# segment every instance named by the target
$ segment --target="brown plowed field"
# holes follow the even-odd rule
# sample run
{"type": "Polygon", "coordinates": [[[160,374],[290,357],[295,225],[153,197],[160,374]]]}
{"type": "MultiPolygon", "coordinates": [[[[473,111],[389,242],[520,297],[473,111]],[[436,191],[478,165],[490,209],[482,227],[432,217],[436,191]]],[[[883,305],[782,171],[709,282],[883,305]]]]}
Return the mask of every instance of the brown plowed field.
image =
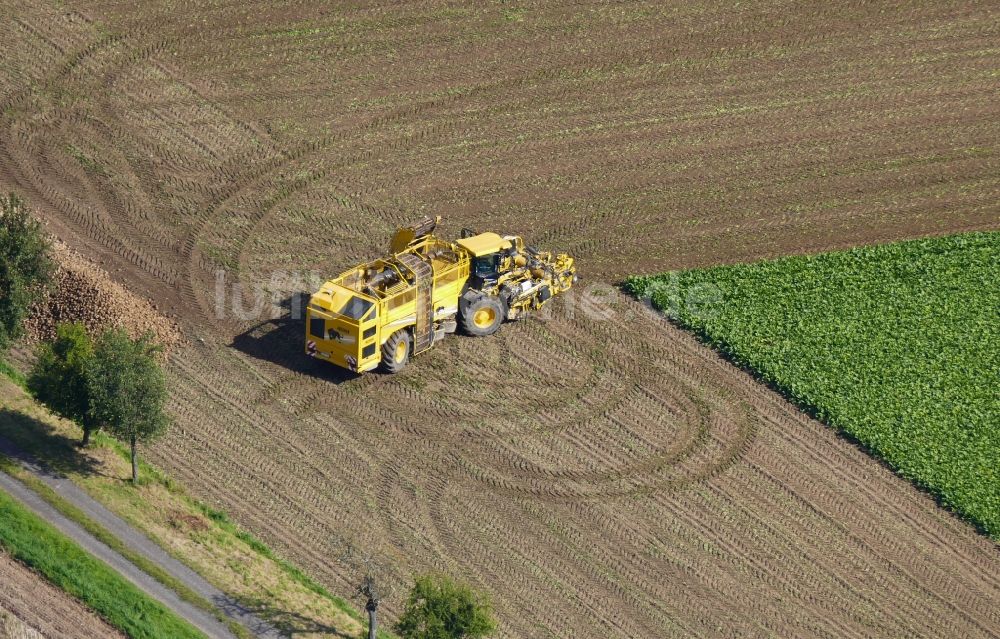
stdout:
{"type": "Polygon", "coordinates": [[[0,638],[22,639],[34,639],[39,636],[54,639],[69,637],[81,639],[112,639],[124,636],[79,602],[0,550],[0,638]]]}
{"type": "MultiPolygon", "coordinates": [[[[180,320],[188,340],[170,358],[174,433],[155,450],[156,461],[344,596],[356,577],[337,560],[337,549],[350,542],[379,555],[402,585],[413,571],[444,570],[492,592],[505,637],[874,636],[987,637],[1000,635],[1000,557],[995,546],[861,452],[612,289],[583,287],[639,272],[743,260],[935,233],[1000,227],[1000,14],[992,3],[755,3],[750,9],[703,3],[213,3],[71,2],[26,8],[10,1],[0,82],[0,184],[25,192],[59,236],[180,320]],[[446,234],[463,226],[520,232],[539,245],[573,251],[586,280],[549,317],[507,326],[493,339],[451,338],[398,376],[351,379],[302,359],[302,324],[247,304],[245,321],[232,311],[233,285],[293,292],[274,269],[332,272],[382,252],[392,228],[423,213],[444,214],[446,234]]],[[[401,609],[399,593],[386,603],[390,617],[401,609]]]]}

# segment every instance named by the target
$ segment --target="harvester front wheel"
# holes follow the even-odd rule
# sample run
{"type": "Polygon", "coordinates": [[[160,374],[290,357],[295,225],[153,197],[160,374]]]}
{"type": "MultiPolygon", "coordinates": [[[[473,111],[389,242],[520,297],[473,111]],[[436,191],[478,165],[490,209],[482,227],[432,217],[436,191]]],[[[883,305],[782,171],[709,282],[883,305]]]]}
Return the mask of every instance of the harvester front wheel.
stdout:
{"type": "Polygon", "coordinates": [[[483,295],[463,299],[461,318],[461,324],[463,331],[470,335],[477,336],[486,336],[495,333],[500,327],[506,316],[506,310],[502,301],[498,297],[483,295]]]}
{"type": "Polygon", "coordinates": [[[409,361],[412,348],[412,339],[408,330],[402,329],[392,334],[382,346],[382,355],[380,365],[382,371],[388,373],[396,373],[403,369],[409,361]]]}

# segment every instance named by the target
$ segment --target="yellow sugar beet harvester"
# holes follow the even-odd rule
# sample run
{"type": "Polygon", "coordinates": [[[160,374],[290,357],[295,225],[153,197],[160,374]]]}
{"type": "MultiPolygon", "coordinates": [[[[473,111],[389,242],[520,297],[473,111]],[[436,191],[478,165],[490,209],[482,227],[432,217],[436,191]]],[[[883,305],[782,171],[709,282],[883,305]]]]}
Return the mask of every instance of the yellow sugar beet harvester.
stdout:
{"type": "Polygon", "coordinates": [[[306,353],[359,373],[379,367],[386,372],[399,372],[412,356],[426,350],[458,328],[473,336],[485,336],[496,332],[504,321],[520,319],[526,313],[540,308],[555,296],[569,289],[577,279],[573,258],[565,254],[554,255],[525,246],[521,237],[463,231],[461,239],[451,242],[431,235],[440,219],[425,218],[414,225],[399,229],[392,239],[391,256],[360,265],[324,283],[318,292],[312,295],[306,311],[306,353]]]}

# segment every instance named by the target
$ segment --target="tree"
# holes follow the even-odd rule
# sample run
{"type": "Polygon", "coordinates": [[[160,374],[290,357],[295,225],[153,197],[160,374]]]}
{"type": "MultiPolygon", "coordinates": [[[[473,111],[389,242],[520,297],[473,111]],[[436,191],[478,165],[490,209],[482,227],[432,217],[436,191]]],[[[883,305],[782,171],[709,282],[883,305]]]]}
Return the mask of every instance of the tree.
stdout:
{"type": "Polygon", "coordinates": [[[469,586],[457,583],[445,576],[424,575],[416,578],[403,614],[396,625],[397,632],[406,639],[473,639],[487,636],[495,630],[490,604],[484,596],[473,591],[469,586]]]}
{"type": "Polygon", "coordinates": [[[137,444],[150,442],[165,431],[168,422],[163,410],[166,394],[164,374],[154,356],[158,349],[152,342],[151,332],[133,341],[122,329],[113,329],[103,333],[86,368],[87,385],[91,418],[97,424],[107,429],[111,434],[131,446],[132,478],[133,485],[138,481],[137,444]]]}
{"type": "Polygon", "coordinates": [[[82,446],[87,446],[91,433],[98,428],[90,412],[90,398],[87,381],[87,367],[94,354],[94,345],[84,326],[79,323],[62,323],[57,326],[55,341],[40,344],[35,364],[27,381],[29,390],[41,401],[56,413],[77,423],[83,428],[82,446]]]}
{"type": "Polygon", "coordinates": [[[48,283],[53,267],[49,254],[49,243],[39,223],[31,217],[19,197],[12,193],[4,197],[0,195],[0,350],[5,350],[12,340],[16,339],[23,333],[23,323],[32,305],[48,283]]]}

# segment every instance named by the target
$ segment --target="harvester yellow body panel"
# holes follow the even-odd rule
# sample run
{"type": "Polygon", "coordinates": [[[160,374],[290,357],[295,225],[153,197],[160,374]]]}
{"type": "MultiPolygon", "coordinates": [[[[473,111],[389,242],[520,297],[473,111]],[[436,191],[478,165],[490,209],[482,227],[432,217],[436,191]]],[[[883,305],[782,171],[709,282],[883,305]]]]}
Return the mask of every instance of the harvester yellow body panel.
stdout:
{"type": "Polygon", "coordinates": [[[497,252],[501,250],[508,249],[512,246],[511,242],[498,234],[490,232],[486,232],[466,238],[458,239],[455,243],[465,249],[474,257],[479,257],[497,252]]]}
{"type": "Polygon", "coordinates": [[[422,352],[457,328],[460,320],[465,331],[475,335],[491,334],[504,320],[517,318],[525,309],[538,307],[576,281],[571,257],[562,255],[554,262],[549,254],[534,253],[524,256],[522,240],[486,232],[447,243],[430,235],[437,222],[426,218],[411,227],[398,230],[393,240],[394,255],[357,266],[324,283],[311,298],[306,310],[306,353],[359,373],[371,370],[380,365],[389,372],[399,371],[413,354],[422,352]]]}

